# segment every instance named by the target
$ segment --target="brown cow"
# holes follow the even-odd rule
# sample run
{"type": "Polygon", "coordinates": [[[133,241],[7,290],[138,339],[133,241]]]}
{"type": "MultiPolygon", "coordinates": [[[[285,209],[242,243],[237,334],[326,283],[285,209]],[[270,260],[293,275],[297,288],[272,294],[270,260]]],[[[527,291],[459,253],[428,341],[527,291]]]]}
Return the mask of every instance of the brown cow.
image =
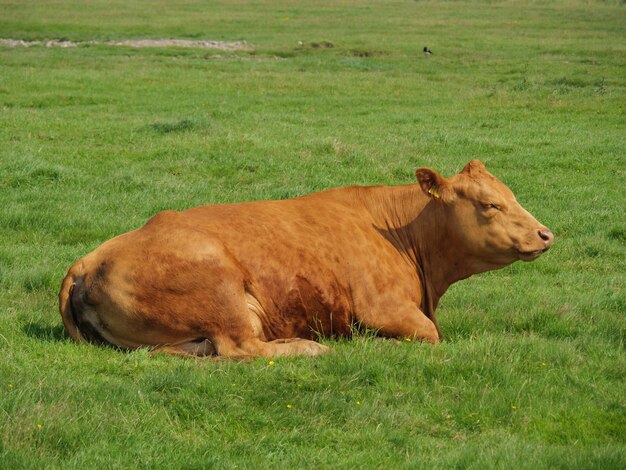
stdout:
{"type": "Polygon", "coordinates": [[[434,313],[439,300],[451,284],[470,275],[507,266],[516,260],[533,261],[551,246],[554,235],[519,205],[511,191],[474,159],[459,174],[447,179],[432,169],[420,168],[416,173],[419,184],[394,187],[350,187],[329,190],[288,200],[202,206],[184,211],[167,211],[157,214],[141,228],[110,240],[71,266],[60,291],[60,312],[69,335],[77,341],[104,343],[127,349],[145,346],[175,354],[201,356],[248,356],[317,355],[329,349],[313,340],[320,335],[349,335],[354,324],[376,330],[383,336],[438,342],[440,337],[434,313]]]}

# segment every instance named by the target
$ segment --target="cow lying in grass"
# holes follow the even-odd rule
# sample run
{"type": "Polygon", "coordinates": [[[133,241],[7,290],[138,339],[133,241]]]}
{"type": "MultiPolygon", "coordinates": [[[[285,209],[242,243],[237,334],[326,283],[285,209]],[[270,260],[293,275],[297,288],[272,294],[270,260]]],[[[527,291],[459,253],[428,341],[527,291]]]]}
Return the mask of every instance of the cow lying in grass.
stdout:
{"type": "Polygon", "coordinates": [[[313,340],[320,335],[349,335],[354,323],[376,330],[382,336],[437,342],[441,338],[434,313],[440,298],[451,284],[474,274],[504,267],[518,260],[533,261],[551,246],[554,235],[519,204],[510,190],[475,160],[467,164],[461,173],[447,179],[433,169],[421,168],[416,171],[418,184],[394,187],[379,186],[338,188],[287,200],[203,206],[180,212],[167,210],[156,215],[141,228],[110,240],[71,266],[60,290],[60,312],[69,335],[77,341],[104,343],[127,349],[146,347],[179,355],[241,357],[252,356],[317,355],[329,349],[313,340]]]}

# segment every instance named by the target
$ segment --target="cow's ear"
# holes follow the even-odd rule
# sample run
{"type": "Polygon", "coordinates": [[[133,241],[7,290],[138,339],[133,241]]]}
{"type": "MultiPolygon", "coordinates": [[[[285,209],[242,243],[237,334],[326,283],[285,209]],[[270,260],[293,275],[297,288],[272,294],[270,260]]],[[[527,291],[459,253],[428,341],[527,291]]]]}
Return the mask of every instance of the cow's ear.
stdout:
{"type": "Polygon", "coordinates": [[[450,190],[449,185],[445,178],[441,176],[438,172],[429,168],[420,168],[416,170],[416,178],[425,194],[431,198],[436,200],[447,201],[450,196],[450,190]]]}
{"type": "Polygon", "coordinates": [[[480,173],[481,173],[486,170],[485,166],[484,165],[481,161],[477,160],[471,160],[470,162],[466,164],[461,173],[465,173],[469,175],[474,175],[480,173]]]}

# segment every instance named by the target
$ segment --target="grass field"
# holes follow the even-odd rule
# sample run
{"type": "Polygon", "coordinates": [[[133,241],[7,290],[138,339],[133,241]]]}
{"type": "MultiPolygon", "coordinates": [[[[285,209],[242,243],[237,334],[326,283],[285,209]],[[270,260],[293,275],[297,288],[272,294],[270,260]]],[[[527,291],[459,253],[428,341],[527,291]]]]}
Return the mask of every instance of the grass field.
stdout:
{"type": "Polygon", "coordinates": [[[626,8],[622,2],[564,1],[491,2],[341,1],[170,2],[108,1],[19,2],[0,0],[0,39],[96,41],[147,38],[246,41],[250,51],[225,51],[178,47],[136,48],[93,43],[67,48],[0,46],[0,468],[426,468],[626,468],[626,357],[624,350],[626,297],[626,8]],[[351,340],[325,340],[334,353],[322,357],[209,363],[74,344],[65,335],[55,302],[67,266],[109,238],[139,226],[158,210],[236,201],[288,197],[347,184],[405,184],[413,181],[415,167],[430,166],[449,176],[476,157],[513,189],[522,204],[557,235],[554,248],[535,263],[520,263],[455,284],[443,298],[437,313],[446,340],[438,346],[380,340],[366,333],[351,340]],[[433,56],[423,57],[422,47],[431,47],[433,56]]]}

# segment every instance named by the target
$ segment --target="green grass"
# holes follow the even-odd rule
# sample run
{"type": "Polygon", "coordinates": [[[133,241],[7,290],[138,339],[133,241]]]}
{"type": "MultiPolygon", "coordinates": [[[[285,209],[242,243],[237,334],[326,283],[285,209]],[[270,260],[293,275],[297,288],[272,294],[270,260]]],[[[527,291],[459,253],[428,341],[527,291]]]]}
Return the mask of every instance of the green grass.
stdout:
{"type": "Polygon", "coordinates": [[[95,44],[66,49],[41,47],[0,49],[0,468],[144,467],[149,468],[317,467],[366,468],[624,468],[626,464],[626,357],[624,353],[626,237],[626,12],[623,2],[532,1],[524,2],[339,2],[36,2],[0,2],[0,37],[20,39],[111,40],[133,38],[174,38],[248,41],[253,51],[226,52],[177,48],[139,49],[95,44]],[[438,346],[378,340],[366,334],[351,340],[325,340],[334,352],[324,357],[213,363],[200,362],[73,344],[64,334],[56,304],[57,289],[68,265],[109,238],[139,226],[158,210],[253,199],[284,198],[346,184],[402,184],[413,181],[414,168],[429,165],[449,175],[476,157],[512,188],[524,206],[557,234],[554,248],[541,259],[458,282],[443,298],[437,314],[447,341],[438,346]],[[435,52],[427,59],[420,52],[425,44],[435,52]]]}

